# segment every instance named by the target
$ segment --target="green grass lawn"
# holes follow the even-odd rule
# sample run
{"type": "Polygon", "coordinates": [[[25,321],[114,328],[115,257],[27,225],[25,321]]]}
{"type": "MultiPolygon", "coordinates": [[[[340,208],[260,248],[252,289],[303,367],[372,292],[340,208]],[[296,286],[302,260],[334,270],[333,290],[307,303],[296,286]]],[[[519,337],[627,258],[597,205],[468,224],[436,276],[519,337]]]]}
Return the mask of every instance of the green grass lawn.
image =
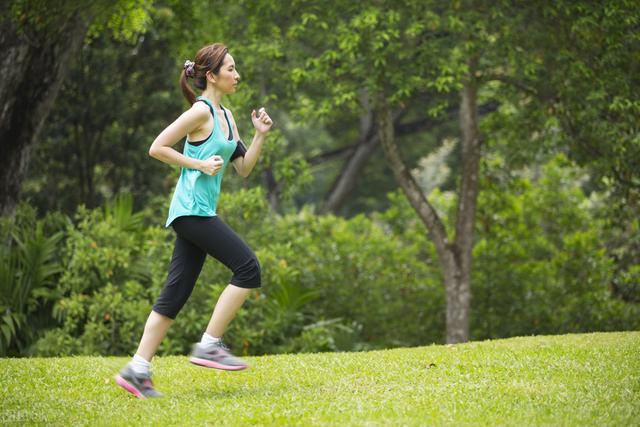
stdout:
{"type": "Polygon", "coordinates": [[[426,425],[640,425],[640,332],[628,332],[515,338],[450,346],[438,346],[357,353],[334,353],[268,356],[248,358],[251,368],[242,372],[227,372],[197,367],[188,363],[187,357],[163,357],[154,359],[155,385],[166,396],[162,399],[138,400],[115,385],[112,377],[129,358],[100,357],[0,359],[0,423],[114,425],[137,424],[174,425],[426,425]]]}

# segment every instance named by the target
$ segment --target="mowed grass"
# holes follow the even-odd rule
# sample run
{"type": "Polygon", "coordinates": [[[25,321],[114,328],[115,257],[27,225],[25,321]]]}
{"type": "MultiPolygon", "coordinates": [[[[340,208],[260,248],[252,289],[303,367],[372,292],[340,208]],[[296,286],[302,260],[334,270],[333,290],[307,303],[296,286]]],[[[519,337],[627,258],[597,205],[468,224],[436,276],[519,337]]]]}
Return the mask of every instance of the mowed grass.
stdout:
{"type": "Polygon", "coordinates": [[[99,357],[0,359],[0,423],[63,425],[305,425],[606,425],[619,426],[640,425],[640,332],[626,332],[516,338],[448,346],[435,346],[357,353],[334,353],[268,356],[247,358],[252,368],[242,372],[224,372],[190,365],[186,356],[156,358],[153,365],[156,387],[166,395],[163,399],[138,400],[115,385],[112,377],[129,358],[99,357]]]}

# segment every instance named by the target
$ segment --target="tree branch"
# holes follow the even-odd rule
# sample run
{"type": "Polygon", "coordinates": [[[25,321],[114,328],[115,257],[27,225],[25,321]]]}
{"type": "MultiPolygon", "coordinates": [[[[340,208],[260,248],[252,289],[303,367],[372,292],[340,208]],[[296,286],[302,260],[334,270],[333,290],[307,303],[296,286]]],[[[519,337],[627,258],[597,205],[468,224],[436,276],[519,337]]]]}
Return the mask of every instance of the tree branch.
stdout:
{"type": "Polygon", "coordinates": [[[317,165],[325,162],[339,159],[350,156],[356,149],[359,143],[354,143],[331,150],[317,155],[306,159],[307,163],[311,165],[317,165]]]}
{"type": "Polygon", "coordinates": [[[538,91],[533,87],[523,82],[518,80],[514,77],[500,74],[486,74],[482,76],[482,81],[488,82],[491,81],[499,81],[515,87],[527,93],[536,97],[540,97],[538,91]]]}
{"type": "MultiPolygon", "coordinates": [[[[420,132],[441,124],[445,120],[455,119],[459,112],[459,108],[455,106],[446,110],[446,115],[438,118],[426,117],[422,119],[404,123],[398,123],[394,124],[394,134],[400,136],[405,136],[420,132]]],[[[346,145],[317,155],[306,159],[307,163],[313,166],[329,161],[341,159],[347,157],[352,156],[357,149],[359,144],[364,143],[377,145],[379,142],[379,135],[375,132],[371,134],[371,139],[376,141],[360,141],[357,143],[346,145]]],[[[500,105],[499,101],[491,100],[478,107],[478,115],[483,116],[497,110],[500,105]]]]}
{"type": "Polygon", "coordinates": [[[429,202],[411,174],[408,168],[400,156],[397,144],[395,142],[394,128],[392,114],[386,99],[383,94],[379,94],[377,99],[376,111],[379,121],[379,137],[386,155],[394,174],[395,178],[407,197],[410,203],[427,228],[430,239],[433,241],[442,260],[447,259],[450,251],[446,230],[436,211],[429,202]]]}

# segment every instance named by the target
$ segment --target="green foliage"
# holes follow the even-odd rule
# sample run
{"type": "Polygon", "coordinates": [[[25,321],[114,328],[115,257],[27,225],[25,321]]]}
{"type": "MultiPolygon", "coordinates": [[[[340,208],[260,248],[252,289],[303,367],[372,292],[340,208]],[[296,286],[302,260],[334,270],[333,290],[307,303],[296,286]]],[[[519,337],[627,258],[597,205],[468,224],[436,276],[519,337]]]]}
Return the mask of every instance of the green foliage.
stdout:
{"type": "Polygon", "coordinates": [[[144,204],[163,189],[167,191],[171,184],[165,176],[172,169],[148,156],[148,149],[160,129],[179,113],[183,101],[176,84],[178,69],[173,58],[164,53],[175,48],[170,36],[174,33],[176,16],[166,17],[158,10],[153,12],[155,26],[145,36],[132,41],[118,40],[108,33],[95,37],[85,46],[69,71],[69,77],[62,87],[48,122],[42,132],[42,142],[34,153],[31,168],[47,173],[30,174],[24,185],[24,196],[43,210],[61,210],[72,216],[80,203],[94,209],[120,193],[131,193],[137,203],[144,204]]]}
{"type": "Polygon", "coordinates": [[[128,231],[133,233],[140,231],[142,223],[142,213],[133,213],[133,198],[127,194],[121,194],[105,204],[104,211],[104,219],[119,230],[128,231]]]}
{"type": "Polygon", "coordinates": [[[45,0],[11,0],[8,4],[9,16],[19,24],[22,31],[30,38],[36,37],[42,42],[58,37],[69,25],[75,18],[80,18],[89,29],[89,37],[94,36],[108,28],[116,38],[124,40],[132,40],[147,28],[149,21],[149,12],[153,5],[153,0],[98,0],[87,3],[79,2],[75,0],[60,0],[53,3],[45,0]]]}
{"type": "Polygon", "coordinates": [[[541,334],[603,330],[637,329],[640,307],[634,304],[627,304],[612,295],[610,287],[614,268],[611,258],[607,257],[602,237],[601,225],[595,217],[593,209],[579,186],[583,179],[571,168],[567,167],[566,158],[559,156],[543,167],[536,182],[528,176],[517,176],[503,183],[489,170],[489,176],[482,185],[485,189],[480,198],[478,221],[478,242],[474,248],[473,305],[473,336],[479,339],[528,334],[541,334]]]}
{"type": "Polygon", "coordinates": [[[149,310],[149,292],[138,282],[131,280],[118,287],[110,283],[91,295],[77,294],[62,300],[54,308],[53,315],[63,324],[63,328],[48,330],[35,346],[36,354],[46,356],[84,354],[102,355],[107,354],[126,354],[136,347],[141,335],[149,310]]]}
{"type": "MultiPolygon", "coordinates": [[[[441,341],[444,328],[444,295],[440,270],[433,245],[422,230],[423,225],[402,195],[390,194],[390,209],[371,217],[360,215],[350,219],[317,215],[309,208],[282,216],[271,211],[260,188],[222,193],[219,214],[254,248],[262,266],[263,288],[254,291],[229,328],[227,339],[240,354],[350,350],[417,345],[441,341]]],[[[502,158],[494,156],[484,164],[483,192],[479,204],[473,282],[472,336],[477,339],[519,335],[638,328],[638,305],[618,298],[611,288],[613,277],[632,290],[638,273],[632,267],[618,274],[603,242],[602,222],[596,215],[601,208],[598,197],[587,199],[580,186],[585,180],[561,155],[539,169],[504,175],[502,158]]],[[[54,303],[49,316],[61,326],[47,331],[32,349],[37,354],[125,354],[135,348],[152,304],[163,286],[172,249],[172,230],[145,225],[145,221],[161,222],[155,204],[136,214],[130,196],[121,196],[101,209],[79,208],[75,224],[68,223],[62,257],[64,262],[55,287],[47,286],[38,295],[54,303]]],[[[219,295],[232,274],[218,262],[208,260],[191,297],[160,347],[160,354],[184,354],[201,335],[219,295]]],[[[428,197],[445,219],[453,217],[456,201],[452,194],[435,189],[428,197]]],[[[4,318],[7,333],[23,319],[4,318]]]]}
{"type": "Polygon", "coordinates": [[[640,303],[640,220],[637,214],[637,209],[633,202],[627,203],[612,203],[609,197],[595,195],[591,197],[596,201],[596,216],[602,225],[603,238],[607,246],[607,253],[615,263],[615,269],[611,283],[613,293],[623,300],[636,304],[640,303]]]}
{"type": "Polygon", "coordinates": [[[278,254],[285,259],[287,265],[299,269],[301,285],[310,289],[317,288],[320,292],[320,297],[313,305],[328,318],[352,319],[357,322],[356,328],[359,333],[359,343],[355,343],[356,348],[371,346],[402,345],[415,345],[420,342],[430,342],[439,341],[442,328],[442,290],[437,279],[425,266],[416,247],[405,246],[379,224],[361,215],[348,220],[331,216],[320,217],[304,210],[297,215],[285,218],[274,228],[276,236],[281,236],[288,251],[278,250],[278,254]],[[417,302],[408,306],[407,301],[417,302]]]}
{"type": "Polygon", "coordinates": [[[60,287],[65,291],[77,292],[82,293],[98,289],[110,281],[120,283],[125,281],[130,275],[130,270],[135,268],[144,235],[141,231],[138,219],[129,211],[131,200],[124,197],[117,202],[107,207],[104,214],[101,210],[90,211],[81,206],[76,216],[78,224],[70,227],[64,253],[67,262],[65,271],[60,281],[60,287]]]}
{"type": "MultiPolygon", "coordinates": [[[[416,344],[439,341],[442,328],[442,291],[435,279],[415,256],[416,247],[404,247],[379,225],[363,216],[348,220],[335,217],[320,217],[307,210],[295,215],[278,216],[268,211],[261,190],[222,194],[220,215],[254,247],[263,267],[263,289],[254,292],[232,324],[228,333],[230,343],[243,354],[257,354],[302,351],[329,351],[416,344]]],[[[169,230],[140,226],[138,215],[131,212],[131,200],[123,196],[105,209],[78,209],[77,224],[69,227],[63,256],[66,261],[57,289],[61,297],[53,308],[52,315],[62,326],[49,331],[35,344],[34,351],[42,355],[71,354],[122,354],[131,351],[141,334],[146,317],[163,283],[172,248],[169,230]]],[[[230,272],[219,263],[208,261],[190,298],[159,350],[163,354],[183,354],[201,334],[220,293],[230,278],[230,272]]]]}
{"type": "Polygon", "coordinates": [[[161,287],[167,254],[171,250],[166,233],[160,233],[156,227],[142,228],[141,213],[132,213],[132,197],[122,195],[106,205],[105,209],[88,210],[81,206],[76,216],[77,224],[69,224],[66,242],[63,250],[64,270],[57,287],[58,297],[51,313],[62,326],[47,332],[36,344],[34,350],[38,354],[48,355],[63,354],[125,354],[139,339],[153,297],[161,287]]]}
{"type": "Polygon", "coordinates": [[[21,204],[17,212],[17,218],[3,218],[1,223],[0,272],[0,356],[24,352],[30,341],[37,336],[38,328],[46,325],[50,317],[47,304],[55,284],[55,280],[62,270],[58,254],[58,247],[63,235],[59,230],[48,235],[46,229],[56,225],[60,218],[53,216],[37,221],[35,211],[27,205],[21,204]]]}
{"type": "Polygon", "coordinates": [[[545,122],[544,130],[553,138],[539,138],[532,144],[521,144],[522,137],[511,140],[527,153],[533,148],[553,149],[563,147],[569,158],[588,168],[592,178],[591,185],[596,188],[613,190],[613,202],[637,205],[640,180],[637,165],[640,161],[640,142],[637,135],[637,114],[640,103],[637,92],[632,89],[640,83],[639,77],[640,61],[635,52],[640,48],[640,38],[637,27],[640,17],[637,6],[634,2],[627,1],[600,3],[559,1],[540,6],[533,4],[518,11],[518,16],[504,16],[515,25],[508,24],[511,31],[504,33],[499,45],[504,58],[510,58],[510,68],[501,72],[505,85],[498,95],[501,99],[514,99],[508,93],[519,92],[516,115],[502,129],[529,133],[524,138],[529,140],[533,129],[540,130],[540,126],[532,127],[531,121],[545,122]]]}
{"type": "Polygon", "coordinates": [[[104,10],[108,12],[95,21],[89,30],[89,37],[96,37],[108,28],[112,33],[116,40],[127,41],[133,42],[141,34],[145,33],[149,26],[154,5],[154,0],[121,0],[114,3],[112,2],[108,3],[104,10]]]}
{"type": "MultiPolygon", "coordinates": [[[[494,156],[485,161],[481,195],[479,200],[472,286],[471,334],[473,339],[495,338],[531,334],[548,334],[602,330],[632,330],[640,327],[640,305],[620,299],[613,286],[620,282],[620,289],[633,290],[633,268],[618,273],[617,282],[613,281],[617,270],[611,257],[607,255],[606,241],[603,235],[603,220],[599,218],[602,201],[594,195],[588,200],[581,187],[586,178],[562,156],[552,159],[541,168],[528,168],[517,172],[504,170],[504,159],[494,156]]],[[[422,225],[405,199],[398,193],[389,195],[393,206],[378,217],[390,226],[396,236],[409,245],[424,251],[424,258],[435,260],[435,250],[424,234],[415,232],[422,225]]],[[[456,200],[448,194],[434,191],[429,198],[443,218],[453,217],[456,200]]],[[[426,260],[435,275],[438,270],[438,266],[426,260]]]]}

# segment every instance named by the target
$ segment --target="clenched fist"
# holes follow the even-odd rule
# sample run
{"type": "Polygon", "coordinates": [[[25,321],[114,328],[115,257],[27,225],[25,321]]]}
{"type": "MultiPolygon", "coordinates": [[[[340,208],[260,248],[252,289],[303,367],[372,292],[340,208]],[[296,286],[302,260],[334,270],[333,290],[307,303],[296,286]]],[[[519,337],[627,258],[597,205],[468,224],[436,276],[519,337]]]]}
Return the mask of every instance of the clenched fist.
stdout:
{"type": "Polygon", "coordinates": [[[222,157],[218,155],[214,155],[202,161],[198,169],[202,172],[206,174],[211,176],[215,175],[219,172],[223,165],[224,161],[222,157]]]}

